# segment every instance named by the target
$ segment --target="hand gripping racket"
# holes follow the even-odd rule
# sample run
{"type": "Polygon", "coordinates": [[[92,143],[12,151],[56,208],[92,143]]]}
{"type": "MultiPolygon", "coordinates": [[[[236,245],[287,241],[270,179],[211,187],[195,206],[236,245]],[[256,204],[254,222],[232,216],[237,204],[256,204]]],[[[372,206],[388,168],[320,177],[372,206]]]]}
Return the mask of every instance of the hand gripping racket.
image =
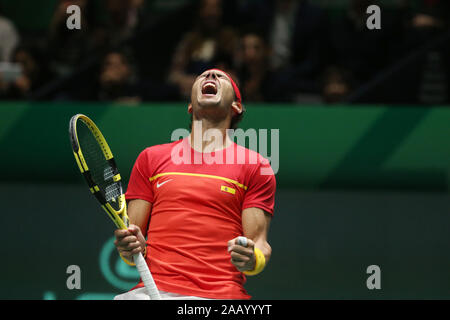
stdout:
{"type": "MultiPolygon", "coordinates": [[[[121,178],[112,153],[104,137],[98,128],[92,120],[83,114],[77,114],[70,119],[69,132],[72,147],[76,162],[82,174],[87,182],[91,192],[100,203],[102,207],[115,224],[117,228],[123,229],[127,229],[129,225],[129,220],[127,214],[127,207],[121,183],[121,178]]],[[[151,300],[161,300],[160,295],[144,258],[141,253],[133,256],[134,262],[151,300]]]]}

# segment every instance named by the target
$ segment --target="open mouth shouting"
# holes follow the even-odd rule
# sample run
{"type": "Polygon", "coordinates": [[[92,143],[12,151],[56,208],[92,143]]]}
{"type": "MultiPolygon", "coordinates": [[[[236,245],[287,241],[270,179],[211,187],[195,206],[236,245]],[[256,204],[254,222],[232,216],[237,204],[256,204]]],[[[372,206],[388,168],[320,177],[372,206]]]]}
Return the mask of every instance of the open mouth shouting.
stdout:
{"type": "Polygon", "coordinates": [[[211,96],[215,96],[218,92],[218,86],[216,82],[212,80],[208,80],[204,82],[201,88],[201,91],[202,95],[211,96]]]}

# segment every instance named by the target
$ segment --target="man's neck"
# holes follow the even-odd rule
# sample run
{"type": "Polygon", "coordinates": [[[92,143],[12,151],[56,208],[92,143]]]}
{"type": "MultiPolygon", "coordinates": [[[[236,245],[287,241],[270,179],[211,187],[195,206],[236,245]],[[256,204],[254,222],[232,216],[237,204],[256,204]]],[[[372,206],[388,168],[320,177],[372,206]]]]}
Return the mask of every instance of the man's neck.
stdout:
{"type": "Polygon", "coordinates": [[[191,146],[195,151],[200,152],[207,153],[221,150],[226,148],[231,145],[232,141],[228,136],[226,132],[228,128],[228,121],[223,121],[218,123],[212,122],[206,119],[200,120],[194,120],[192,124],[192,129],[190,134],[188,140],[191,146]]]}

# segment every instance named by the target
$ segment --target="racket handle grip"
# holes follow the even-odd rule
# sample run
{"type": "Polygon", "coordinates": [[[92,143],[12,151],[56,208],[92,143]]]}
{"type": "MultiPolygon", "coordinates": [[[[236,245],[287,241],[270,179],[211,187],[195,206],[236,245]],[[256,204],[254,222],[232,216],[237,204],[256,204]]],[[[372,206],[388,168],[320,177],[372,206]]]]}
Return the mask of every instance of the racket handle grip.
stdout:
{"type": "Polygon", "coordinates": [[[153,278],[150,272],[147,264],[144,258],[141,253],[140,253],[133,256],[134,261],[137,269],[142,280],[144,284],[148,294],[149,295],[151,300],[161,300],[161,299],[160,295],[153,278]]]}

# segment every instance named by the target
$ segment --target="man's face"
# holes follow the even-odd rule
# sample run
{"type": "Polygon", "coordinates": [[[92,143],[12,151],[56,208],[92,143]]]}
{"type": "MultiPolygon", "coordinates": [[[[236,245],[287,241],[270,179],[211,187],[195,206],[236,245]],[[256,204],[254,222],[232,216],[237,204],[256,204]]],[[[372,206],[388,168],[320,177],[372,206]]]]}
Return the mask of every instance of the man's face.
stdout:
{"type": "Polygon", "coordinates": [[[263,39],[262,39],[256,35],[252,34],[247,34],[242,39],[242,50],[243,60],[245,64],[255,64],[257,65],[263,63],[265,58],[266,52],[265,44],[263,39]]]}
{"type": "Polygon", "coordinates": [[[226,74],[219,70],[207,70],[199,76],[196,79],[192,88],[191,98],[191,102],[194,112],[198,110],[213,109],[219,111],[227,111],[229,112],[235,96],[233,87],[230,80],[226,74]]]}
{"type": "Polygon", "coordinates": [[[221,19],[222,15],[221,0],[204,0],[200,9],[200,18],[204,27],[208,29],[216,29],[220,24],[221,19]]]}
{"type": "Polygon", "coordinates": [[[105,58],[102,70],[100,77],[101,82],[105,85],[109,84],[113,84],[125,83],[129,79],[131,71],[125,59],[121,54],[117,53],[109,53],[105,58]]]}

